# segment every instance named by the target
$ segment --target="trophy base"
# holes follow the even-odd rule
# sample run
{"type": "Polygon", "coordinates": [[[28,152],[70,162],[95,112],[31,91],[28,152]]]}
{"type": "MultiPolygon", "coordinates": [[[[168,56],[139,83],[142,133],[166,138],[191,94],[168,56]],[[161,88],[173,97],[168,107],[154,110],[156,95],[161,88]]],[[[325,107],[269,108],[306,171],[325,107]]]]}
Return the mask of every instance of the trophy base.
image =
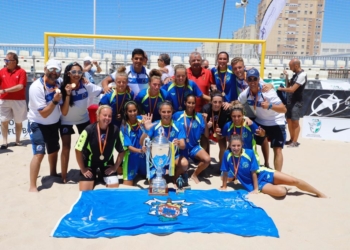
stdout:
{"type": "Polygon", "coordinates": [[[191,186],[186,186],[181,189],[176,189],[176,194],[181,194],[185,193],[186,190],[191,190],[191,186]]]}
{"type": "Polygon", "coordinates": [[[153,192],[152,187],[151,185],[149,186],[148,195],[155,196],[168,196],[169,190],[168,191],[168,186],[166,186],[165,191],[166,192],[153,192]]]}

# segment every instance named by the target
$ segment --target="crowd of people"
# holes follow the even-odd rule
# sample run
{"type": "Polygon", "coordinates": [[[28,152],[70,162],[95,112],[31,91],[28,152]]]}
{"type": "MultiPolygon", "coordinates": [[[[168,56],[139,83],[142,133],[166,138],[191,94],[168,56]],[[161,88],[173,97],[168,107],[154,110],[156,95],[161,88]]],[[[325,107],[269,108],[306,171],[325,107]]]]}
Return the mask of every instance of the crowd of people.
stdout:
{"type": "Polygon", "coordinates": [[[280,184],[291,185],[312,193],[319,197],[325,197],[322,193],[303,181],[282,173],[283,159],[282,148],[287,144],[292,147],[298,147],[298,123],[302,101],[302,91],[306,78],[297,59],[291,60],[290,67],[295,73],[285,88],[278,89],[288,93],[288,104],[284,105],[271,84],[265,84],[256,68],[245,68],[243,59],[239,57],[233,58],[230,65],[228,52],[220,52],[217,57],[217,65],[211,69],[198,52],[191,53],[189,57],[189,69],[180,63],[173,68],[168,54],[160,54],[158,61],[159,68],[150,70],[144,66],[148,55],[141,49],[134,49],[132,53],[132,64],[126,67],[122,66],[103,80],[100,87],[93,82],[94,66],[99,64],[89,58],[84,59],[84,66],[76,62],[68,64],[64,70],[59,60],[51,59],[46,63],[43,75],[32,83],[29,89],[28,115],[25,98],[26,74],[18,65],[18,56],[14,53],[8,53],[5,60],[6,67],[0,70],[0,114],[3,139],[2,149],[7,148],[7,127],[10,120],[14,119],[16,126],[16,145],[20,146],[20,133],[23,120],[28,119],[28,129],[32,143],[33,157],[30,163],[30,192],[38,192],[36,183],[42,160],[47,152],[51,176],[57,176],[57,162],[61,139],[61,176],[63,183],[67,182],[67,175],[71,145],[71,135],[75,133],[73,128],[74,124],[80,136],[75,144],[76,161],[80,169],[79,189],[83,191],[93,189],[98,176],[103,179],[107,187],[119,187],[118,173],[123,175],[123,185],[133,185],[137,175],[145,178],[147,170],[144,141],[146,137],[155,138],[160,132],[176,147],[174,184],[180,176],[185,181],[185,185],[200,183],[202,173],[211,163],[209,145],[214,141],[219,147],[219,168],[223,182],[221,189],[225,189],[229,181],[240,181],[244,188],[254,193],[261,192],[276,196],[285,196],[288,190],[276,185],[280,184]],[[89,99],[102,96],[96,114],[98,120],[90,125],[88,110],[89,99]],[[286,143],[286,115],[292,139],[286,143]],[[269,163],[269,142],[274,154],[273,168],[269,163]],[[256,146],[261,145],[264,160],[260,159],[256,146]],[[190,177],[188,173],[190,163],[197,165],[190,177]],[[119,154],[114,161],[114,148],[119,154]]]}

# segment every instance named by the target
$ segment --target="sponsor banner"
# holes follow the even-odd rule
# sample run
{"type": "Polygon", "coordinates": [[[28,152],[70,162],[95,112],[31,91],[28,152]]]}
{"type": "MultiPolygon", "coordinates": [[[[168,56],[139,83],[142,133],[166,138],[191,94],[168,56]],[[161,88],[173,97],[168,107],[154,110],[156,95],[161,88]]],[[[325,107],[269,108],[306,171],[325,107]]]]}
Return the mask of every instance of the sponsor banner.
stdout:
{"type": "Polygon", "coordinates": [[[350,119],[342,118],[314,117],[316,116],[304,116],[303,121],[302,134],[303,138],[319,139],[326,140],[335,140],[339,141],[350,142],[350,119]]]}
{"type": "MultiPolygon", "coordinates": [[[[14,138],[16,137],[15,124],[14,120],[10,120],[12,121],[9,121],[8,132],[8,138],[14,138]]],[[[26,120],[22,122],[22,130],[21,139],[29,139],[29,134],[27,128],[28,130],[28,120],[26,120]]],[[[2,137],[2,133],[0,129],[0,133],[2,137]]],[[[1,127],[1,123],[0,125],[1,127]]]]}
{"type": "Polygon", "coordinates": [[[304,89],[303,94],[303,102],[304,100],[303,109],[303,115],[307,116],[324,117],[350,118],[350,91],[338,90],[333,90],[311,89],[304,89]]]}

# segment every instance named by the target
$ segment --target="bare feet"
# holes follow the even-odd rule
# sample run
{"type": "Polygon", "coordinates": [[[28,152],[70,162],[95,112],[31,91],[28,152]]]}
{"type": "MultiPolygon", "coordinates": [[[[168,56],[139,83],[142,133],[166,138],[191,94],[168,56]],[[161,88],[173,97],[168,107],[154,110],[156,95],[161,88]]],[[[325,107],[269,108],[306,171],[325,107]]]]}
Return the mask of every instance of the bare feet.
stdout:
{"type": "Polygon", "coordinates": [[[327,196],[325,194],[321,193],[317,195],[317,197],[322,198],[327,198],[327,196]]]}
{"type": "Polygon", "coordinates": [[[200,182],[198,178],[195,174],[192,174],[191,179],[197,184],[200,182]]]}
{"type": "Polygon", "coordinates": [[[38,192],[37,188],[35,187],[30,187],[29,190],[29,192],[38,192]]]}

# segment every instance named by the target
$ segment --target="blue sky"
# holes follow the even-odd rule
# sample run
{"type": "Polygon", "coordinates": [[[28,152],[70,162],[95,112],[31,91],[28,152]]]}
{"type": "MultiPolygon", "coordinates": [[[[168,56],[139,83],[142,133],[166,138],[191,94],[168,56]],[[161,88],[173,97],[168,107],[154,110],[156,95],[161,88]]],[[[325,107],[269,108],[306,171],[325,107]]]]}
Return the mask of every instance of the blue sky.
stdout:
{"type": "MultiPolygon", "coordinates": [[[[97,0],[97,11],[96,34],[147,36],[183,37],[214,38],[218,37],[222,6],[223,1],[215,0],[153,0],[149,1],[143,0],[97,0]]],[[[42,44],[44,31],[56,32],[93,34],[93,0],[76,0],[72,1],[64,0],[0,0],[0,20],[1,24],[0,43],[31,43],[42,44]]],[[[333,0],[326,3],[325,15],[322,42],[333,42],[350,43],[349,22],[346,20],[350,12],[350,0],[333,0]]],[[[232,32],[243,26],[243,9],[236,9],[234,5],[237,0],[227,0],[222,32],[222,38],[232,38],[232,32]]],[[[255,23],[254,18],[256,14],[259,0],[250,0],[247,10],[247,25],[255,23]]]]}

